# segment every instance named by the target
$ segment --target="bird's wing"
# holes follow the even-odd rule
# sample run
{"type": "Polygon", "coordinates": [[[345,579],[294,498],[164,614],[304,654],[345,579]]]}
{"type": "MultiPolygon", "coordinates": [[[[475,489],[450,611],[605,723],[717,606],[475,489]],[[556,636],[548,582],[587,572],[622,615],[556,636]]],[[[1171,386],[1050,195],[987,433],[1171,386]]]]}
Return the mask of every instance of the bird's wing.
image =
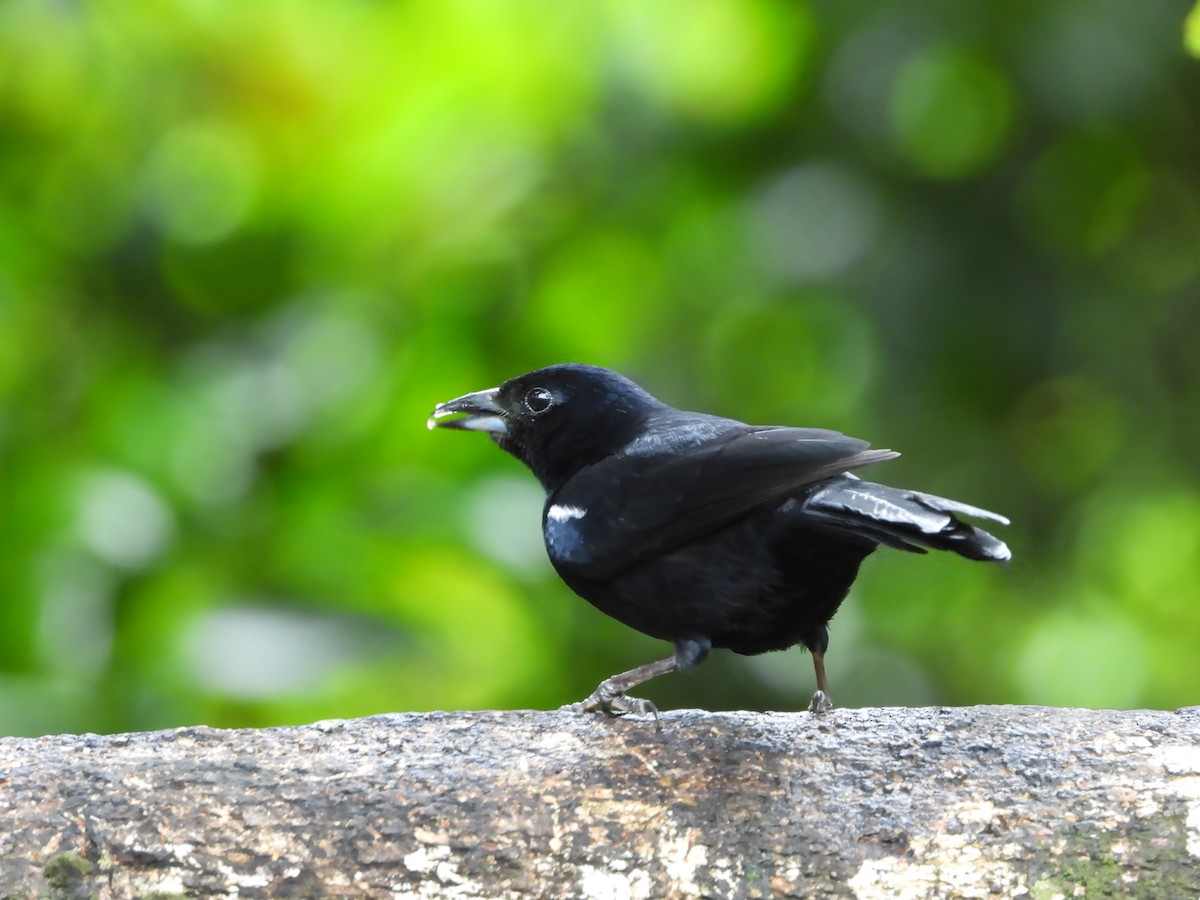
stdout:
{"type": "Polygon", "coordinates": [[[548,499],[542,525],[549,555],[556,566],[582,578],[601,579],[684,545],[740,519],[758,508],[782,502],[802,487],[834,475],[898,456],[891,450],[868,450],[867,442],[835,432],[816,429],[741,426],[690,447],[648,456],[613,455],[583,470],[548,499]]]}

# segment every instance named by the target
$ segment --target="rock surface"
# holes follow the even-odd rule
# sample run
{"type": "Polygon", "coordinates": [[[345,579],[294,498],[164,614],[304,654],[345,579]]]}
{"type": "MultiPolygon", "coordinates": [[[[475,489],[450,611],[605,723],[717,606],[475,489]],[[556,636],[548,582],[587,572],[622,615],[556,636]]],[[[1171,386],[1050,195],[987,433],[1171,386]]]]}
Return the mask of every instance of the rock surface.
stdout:
{"type": "Polygon", "coordinates": [[[554,712],[476,712],[401,714],[258,731],[192,728],[145,734],[0,739],[0,897],[454,897],[1056,897],[1117,895],[1183,897],[1200,895],[1200,709],[1125,712],[1022,707],[835,710],[827,715],[673,712],[654,722],[554,712]]]}

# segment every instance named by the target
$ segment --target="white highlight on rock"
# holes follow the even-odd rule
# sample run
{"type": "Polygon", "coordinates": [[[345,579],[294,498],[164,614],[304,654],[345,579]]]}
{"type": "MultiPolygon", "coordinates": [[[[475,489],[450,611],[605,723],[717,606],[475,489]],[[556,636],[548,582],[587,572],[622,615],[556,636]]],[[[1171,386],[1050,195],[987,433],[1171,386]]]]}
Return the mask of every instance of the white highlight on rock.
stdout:
{"type": "MultiPolygon", "coordinates": [[[[648,900],[652,896],[653,886],[649,875],[640,869],[631,872],[609,871],[586,864],[579,867],[580,880],[577,886],[581,896],[601,900],[648,900]]],[[[609,865],[615,870],[619,861],[615,860],[609,865]]]]}
{"type": "Polygon", "coordinates": [[[1184,801],[1188,805],[1185,826],[1187,831],[1186,846],[1189,853],[1200,858],[1200,748],[1190,745],[1173,744],[1161,747],[1151,753],[1152,758],[1173,778],[1168,781],[1168,788],[1174,796],[1184,801]]]}
{"type": "Polygon", "coordinates": [[[671,881],[672,889],[682,896],[701,896],[702,890],[699,881],[700,874],[705,871],[708,861],[708,849],[706,845],[695,843],[693,835],[681,835],[677,837],[665,838],[660,845],[661,851],[661,861],[671,881]]]}

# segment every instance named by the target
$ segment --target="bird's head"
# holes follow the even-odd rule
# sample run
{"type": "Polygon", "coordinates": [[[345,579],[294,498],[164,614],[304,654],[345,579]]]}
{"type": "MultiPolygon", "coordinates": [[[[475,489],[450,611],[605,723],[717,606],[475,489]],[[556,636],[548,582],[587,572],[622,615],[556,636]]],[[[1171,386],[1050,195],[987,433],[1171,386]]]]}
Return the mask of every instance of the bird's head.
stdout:
{"type": "Polygon", "coordinates": [[[635,436],[646,417],[663,405],[627,378],[609,370],[581,364],[558,364],[510,379],[498,387],[472,393],[438,404],[428,420],[428,426],[487,432],[500,447],[525,462],[549,493],[580,469],[621,449],[635,436]]]}

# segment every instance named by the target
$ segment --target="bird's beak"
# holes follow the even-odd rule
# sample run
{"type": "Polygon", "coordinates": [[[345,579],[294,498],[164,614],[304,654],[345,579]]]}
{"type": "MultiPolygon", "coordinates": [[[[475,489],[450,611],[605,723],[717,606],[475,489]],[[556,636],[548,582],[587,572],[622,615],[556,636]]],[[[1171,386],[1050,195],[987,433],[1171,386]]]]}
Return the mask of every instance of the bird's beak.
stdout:
{"type": "Polygon", "coordinates": [[[495,401],[500,388],[492,388],[487,390],[471,393],[437,405],[427,421],[427,427],[431,430],[438,427],[486,432],[495,435],[506,435],[508,430],[503,410],[495,401]],[[447,420],[443,418],[455,414],[466,414],[462,417],[447,420]]]}

